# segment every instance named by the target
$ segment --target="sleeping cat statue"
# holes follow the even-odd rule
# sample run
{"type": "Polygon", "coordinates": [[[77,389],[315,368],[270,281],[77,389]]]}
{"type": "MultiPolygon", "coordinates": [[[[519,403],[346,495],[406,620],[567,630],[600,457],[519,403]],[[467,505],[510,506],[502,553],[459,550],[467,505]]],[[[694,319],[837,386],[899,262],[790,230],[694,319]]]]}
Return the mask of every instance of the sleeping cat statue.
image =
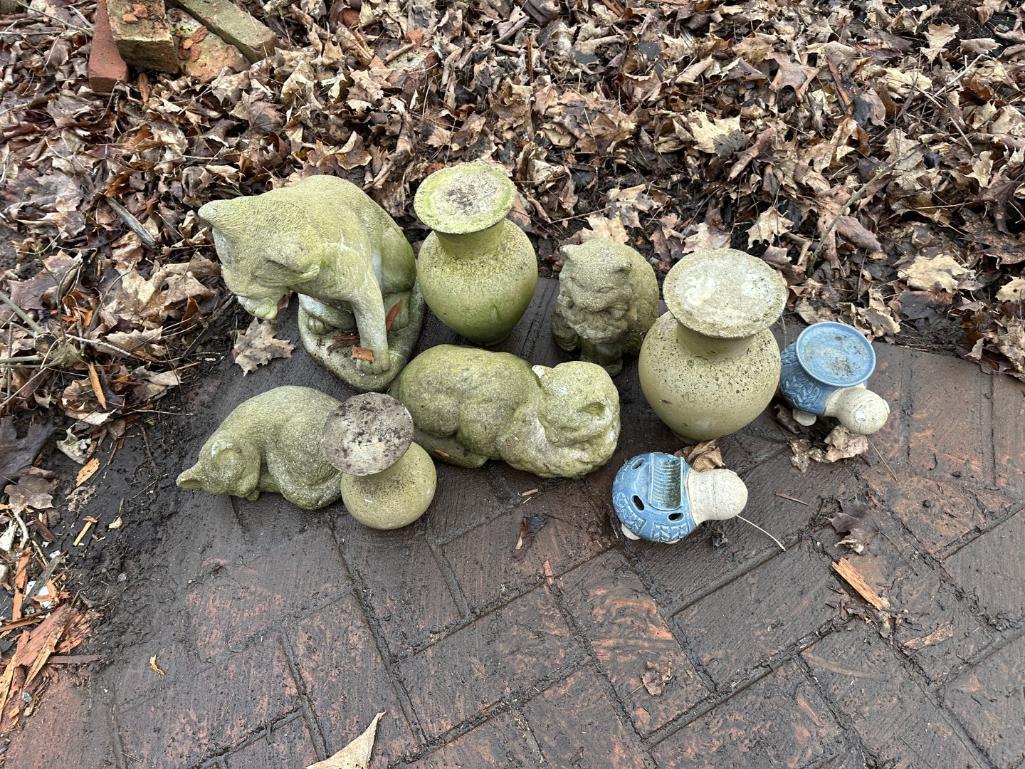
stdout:
{"type": "Polygon", "coordinates": [[[603,368],[586,362],[567,362],[554,367],[532,366],[512,354],[442,344],[427,350],[411,360],[392,385],[389,392],[406,406],[414,420],[417,442],[439,459],[464,467],[479,467],[489,459],[501,459],[515,468],[541,476],[579,478],[606,463],[615,451],[620,429],[620,408],[618,391],[603,368]]]}
{"type": "Polygon", "coordinates": [[[416,272],[414,252],[397,225],[380,206],[355,185],[340,178],[320,174],[260,195],[210,202],[199,208],[199,218],[211,228],[225,283],[248,312],[262,319],[275,319],[281,299],[293,290],[300,294],[300,330],[305,347],[316,360],[344,380],[361,389],[384,389],[408,358],[420,330],[425,305],[415,284],[416,272]],[[358,331],[359,346],[373,354],[353,359],[350,347],[339,347],[334,335],[358,331]]]}
{"type": "Polygon", "coordinates": [[[197,463],[179,475],[176,482],[181,488],[238,496],[253,501],[263,492],[276,492],[303,509],[318,509],[334,502],[341,496],[341,473],[327,461],[316,438],[321,435],[328,415],[339,407],[340,401],[315,389],[296,386],[282,386],[252,397],[235,408],[203,445],[197,463]]]}
{"type": "Polygon", "coordinates": [[[559,277],[559,292],[552,318],[552,329],[556,344],[568,351],[580,349],[582,360],[602,365],[612,377],[621,372],[623,354],[638,354],[645,335],[658,316],[659,289],[654,269],[640,253],[630,247],[605,238],[600,238],[560,248],[564,261],[559,277]]]}

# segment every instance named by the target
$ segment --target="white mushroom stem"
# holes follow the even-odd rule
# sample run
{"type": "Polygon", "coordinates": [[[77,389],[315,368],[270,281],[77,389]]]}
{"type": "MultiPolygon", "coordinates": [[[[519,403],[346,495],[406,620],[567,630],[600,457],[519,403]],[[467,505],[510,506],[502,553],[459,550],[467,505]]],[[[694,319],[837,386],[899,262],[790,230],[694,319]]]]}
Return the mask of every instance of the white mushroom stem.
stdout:
{"type": "Polygon", "coordinates": [[[735,472],[724,469],[716,469],[702,472],[693,471],[687,475],[686,486],[694,522],[699,524],[707,520],[725,520],[737,516],[744,508],[747,502],[748,494],[746,486],[735,472]]]}
{"type": "Polygon", "coordinates": [[[817,417],[815,414],[796,408],[792,408],[792,416],[797,423],[806,426],[811,426],[817,421],[817,417]]]}
{"type": "Polygon", "coordinates": [[[861,385],[856,387],[844,388],[836,391],[827,398],[824,412],[826,416],[834,417],[851,432],[863,435],[870,435],[880,430],[887,421],[890,411],[889,405],[882,397],[861,385]]]}
{"type": "Polygon", "coordinates": [[[624,524],[620,524],[622,534],[629,540],[639,540],[640,537],[627,528],[624,524]]]}

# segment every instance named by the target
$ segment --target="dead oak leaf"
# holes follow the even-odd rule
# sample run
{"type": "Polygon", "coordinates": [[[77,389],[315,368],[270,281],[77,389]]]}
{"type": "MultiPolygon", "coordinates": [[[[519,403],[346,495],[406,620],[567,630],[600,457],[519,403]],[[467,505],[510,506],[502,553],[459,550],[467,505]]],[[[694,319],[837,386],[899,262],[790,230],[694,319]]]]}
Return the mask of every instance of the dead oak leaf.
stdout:
{"type": "Polygon", "coordinates": [[[608,239],[618,243],[626,244],[630,241],[621,219],[604,217],[599,214],[592,214],[587,217],[588,228],[581,231],[580,236],[582,241],[597,239],[608,239]]]}
{"type": "Polygon", "coordinates": [[[909,287],[924,290],[937,290],[954,293],[962,282],[973,277],[973,273],[964,267],[949,255],[940,255],[933,257],[918,257],[906,268],[898,271],[899,276],[907,281],[909,287]]]}
{"type": "Polygon", "coordinates": [[[21,478],[17,483],[8,485],[4,488],[4,492],[8,497],[8,503],[13,511],[20,514],[30,510],[45,510],[53,507],[52,491],[55,484],[48,479],[34,475],[29,475],[21,478]]]}
{"type": "Polygon", "coordinates": [[[291,341],[279,339],[274,336],[274,324],[254,318],[245,332],[239,334],[232,350],[232,354],[235,361],[243,371],[244,375],[250,373],[260,366],[268,364],[272,360],[278,358],[289,358],[294,350],[294,346],[291,341]]]}
{"type": "Polygon", "coordinates": [[[771,243],[775,242],[776,238],[786,232],[790,231],[792,224],[787,218],[783,216],[774,208],[769,208],[761,213],[755,223],[747,232],[749,246],[761,241],[771,243]]]}
{"type": "Polygon", "coordinates": [[[710,154],[726,157],[745,147],[748,141],[740,126],[740,116],[724,118],[710,118],[706,113],[693,111],[684,118],[686,129],[694,141],[698,150],[710,154]]]}

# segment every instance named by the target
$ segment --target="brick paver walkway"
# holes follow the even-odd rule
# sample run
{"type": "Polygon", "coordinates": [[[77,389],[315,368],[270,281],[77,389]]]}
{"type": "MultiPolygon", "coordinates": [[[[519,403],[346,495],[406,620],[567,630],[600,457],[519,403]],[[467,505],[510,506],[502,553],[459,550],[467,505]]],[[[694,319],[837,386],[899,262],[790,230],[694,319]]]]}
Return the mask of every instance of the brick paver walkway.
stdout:
{"type": "MultiPolygon", "coordinates": [[[[785,541],[786,553],[741,521],[701,530],[675,547],[620,542],[609,523],[611,479],[622,460],[642,450],[679,448],[642,400],[632,367],[622,375],[623,435],[617,457],[587,482],[542,481],[496,464],[475,472],[439,466],[439,495],[427,516],[408,530],[379,534],[355,524],[339,506],[307,514],[270,495],[254,503],[177,491],[170,482],[202,440],[175,449],[173,434],[155,460],[164,475],[151,487],[153,467],[142,453],[123,450],[103,481],[128,497],[126,521],[162,515],[158,538],[131,554],[119,621],[127,649],[81,688],[65,679],[52,690],[12,746],[8,767],[293,769],[338,751],[384,709],[373,766],[452,767],[652,767],[1019,768],[1025,760],[1025,566],[1025,480],[1025,392],[1019,384],[953,359],[879,345],[880,367],[873,383],[895,406],[890,422],[864,457],[799,473],[791,467],[788,436],[769,416],[722,442],[725,458],[747,481],[751,496],[745,515],[785,541]],[[867,509],[879,531],[860,555],[841,547],[828,517],[867,509]],[[831,568],[846,556],[891,608],[873,611],[831,568]],[[165,677],[147,667],[154,653],[165,677]]],[[[344,389],[297,350],[291,363],[278,363],[243,379],[230,364],[189,393],[185,409],[208,431],[242,399],[281,382],[311,384],[343,397],[344,389]]],[[[535,362],[557,363],[545,318],[555,287],[547,281],[507,347],[535,362]]],[[[435,323],[425,331],[425,343],[452,339],[435,323]]]]}

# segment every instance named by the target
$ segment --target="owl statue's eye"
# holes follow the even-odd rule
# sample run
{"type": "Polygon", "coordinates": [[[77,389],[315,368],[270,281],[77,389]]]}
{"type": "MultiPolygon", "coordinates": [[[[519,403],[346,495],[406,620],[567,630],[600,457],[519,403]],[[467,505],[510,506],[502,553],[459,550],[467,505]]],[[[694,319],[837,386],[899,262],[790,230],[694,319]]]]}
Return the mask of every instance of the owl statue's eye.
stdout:
{"type": "Polygon", "coordinates": [[[586,405],[582,410],[585,413],[597,419],[604,419],[606,415],[607,409],[603,403],[599,402],[593,402],[586,405]]]}

